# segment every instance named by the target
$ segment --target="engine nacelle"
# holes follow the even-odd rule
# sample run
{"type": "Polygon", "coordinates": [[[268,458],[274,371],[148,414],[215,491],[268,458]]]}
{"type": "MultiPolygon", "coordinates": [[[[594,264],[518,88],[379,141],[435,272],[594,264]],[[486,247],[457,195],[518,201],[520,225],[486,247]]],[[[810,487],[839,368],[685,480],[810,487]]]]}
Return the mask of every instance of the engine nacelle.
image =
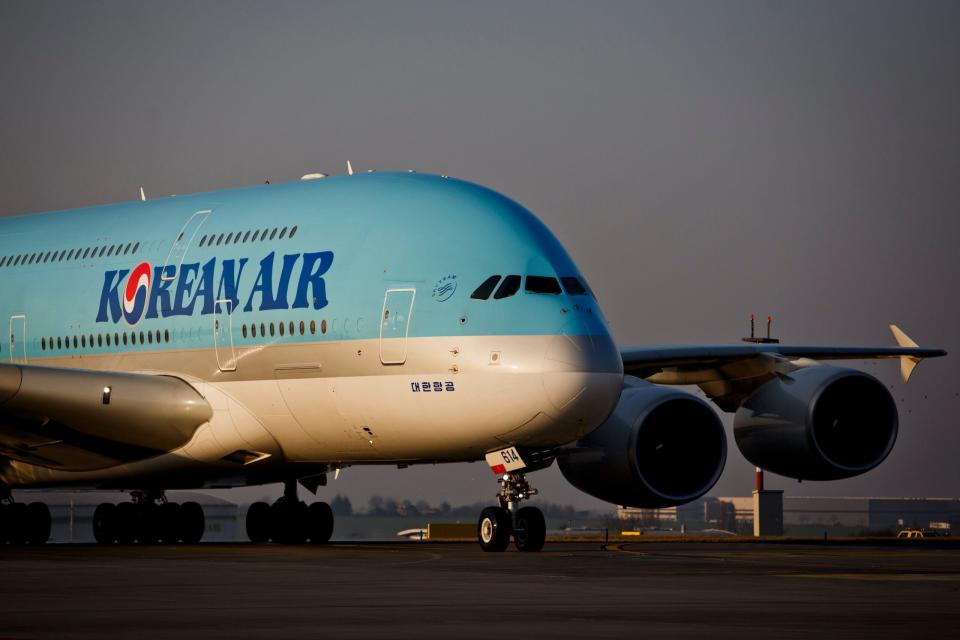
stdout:
{"type": "Polygon", "coordinates": [[[558,456],[559,467],[567,480],[581,491],[605,501],[625,506],[656,508],[686,503],[701,496],[711,489],[721,475],[726,459],[726,439],[722,423],[713,408],[701,399],[679,390],[657,386],[628,376],[621,397],[612,415],[594,431],[579,441],[568,453],[558,456]]]}
{"type": "Polygon", "coordinates": [[[756,466],[790,478],[812,480],[835,480],[859,475],[879,465],[893,449],[898,430],[898,416],[895,404],[888,390],[875,378],[861,371],[830,366],[813,366],[800,369],[766,383],[748,398],[736,413],[734,433],[737,445],[745,457],[756,466]]]}

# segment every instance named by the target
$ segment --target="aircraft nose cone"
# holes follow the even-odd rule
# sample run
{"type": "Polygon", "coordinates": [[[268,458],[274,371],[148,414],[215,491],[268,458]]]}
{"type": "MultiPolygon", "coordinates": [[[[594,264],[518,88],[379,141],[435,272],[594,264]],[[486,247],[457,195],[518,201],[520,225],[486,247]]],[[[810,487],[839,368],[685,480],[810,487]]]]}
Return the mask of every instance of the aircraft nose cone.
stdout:
{"type": "Polygon", "coordinates": [[[549,344],[544,357],[543,385],[548,405],[544,411],[554,420],[574,427],[576,438],[586,434],[600,424],[611,412],[620,396],[623,376],[622,360],[618,350],[608,334],[590,335],[576,335],[571,329],[565,327],[549,344]]]}

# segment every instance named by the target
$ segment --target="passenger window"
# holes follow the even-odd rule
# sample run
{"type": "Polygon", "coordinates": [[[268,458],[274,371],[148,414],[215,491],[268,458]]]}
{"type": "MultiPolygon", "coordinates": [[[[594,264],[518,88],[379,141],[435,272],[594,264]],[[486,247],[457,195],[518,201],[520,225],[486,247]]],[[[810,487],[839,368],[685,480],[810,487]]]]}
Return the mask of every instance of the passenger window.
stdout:
{"type": "Polygon", "coordinates": [[[266,337],[265,323],[261,323],[260,326],[260,334],[262,337],[266,337]]]}
{"type": "Polygon", "coordinates": [[[289,335],[293,336],[295,333],[294,322],[290,321],[288,325],[288,329],[289,335]]]}
{"type": "Polygon", "coordinates": [[[271,235],[270,233],[270,240],[273,240],[277,233],[277,228],[275,228],[272,231],[271,235]]]}
{"type": "Polygon", "coordinates": [[[108,257],[112,256],[115,246],[110,246],[108,250],[106,255],[108,257]]]}
{"type": "Polygon", "coordinates": [[[246,243],[249,240],[251,233],[248,229],[244,235],[242,242],[246,243]]]}
{"type": "Polygon", "coordinates": [[[284,238],[286,235],[287,231],[287,227],[284,227],[281,231],[279,237],[280,240],[284,239],[284,238]]]}
{"type": "Polygon", "coordinates": [[[198,246],[202,248],[205,244],[207,237],[208,236],[204,235],[201,238],[201,239],[198,246]]]}
{"type": "Polygon", "coordinates": [[[164,332],[164,341],[165,343],[169,343],[170,338],[169,337],[169,330],[165,329],[164,332]]]}
{"type": "Polygon", "coordinates": [[[259,230],[255,230],[253,233],[251,240],[251,242],[255,242],[256,241],[259,234],[259,230]]]}
{"type": "Polygon", "coordinates": [[[299,324],[299,331],[301,336],[305,334],[305,325],[304,321],[301,320],[299,324]]]}
{"type": "Polygon", "coordinates": [[[275,335],[275,325],[272,321],[269,325],[270,335],[271,337],[275,335]]]}
{"type": "Polygon", "coordinates": [[[101,248],[97,257],[103,257],[107,247],[105,246],[101,248]]]}
{"type": "Polygon", "coordinates": [[[509,275],[505,277],[494,295],[494,299],[501,299],[515,295],[519,290],[521,283],[521,277],[518,275],[509,275]]]}
{"type": "Polygon", "coordinates": [[[103,338],[102,334],[98,334],[97,337],[97,346],[102,348],[103,344],[103,338]]]}
{"type": "Polygon", "coordinates": [[[487,300],[493,291],[498,282],[500,281],[501,277],[500,275],[493,275],[487,279],[471,294],[470,298],[482,300],[487,300]]]}
{"type": "Polygon", "coordinates": [[[558,295],[562,292],[559,284],[556,278],[543,276],[528,276],[526,278],[525,289],[528,293],[558,295]]]}
{"type": "Polygon", "coordinates": [[[311,320],[310,323],[310,333],[311,335],[315,335],[316,331],[316,325],[315,320],[311,320]]]}
{"type": "Polygon", "coordinates": [[[137,252],[140,246],[140,244],[138,241],[134,246],[132,252],[135,253],[137,252]]]}
{"type": "Polygon", "coordinates": [[[298,226],[294,225],[291,229],[289,234],[289,238],[292,239],[296,233],[298,229],[298,226]]]}
{"type": "Polygon", "coordinates": [[[241,334],[242,332],[242,337],[246,340],[248,333],[247,325],[243,324],[245,325],[242,325],[242,329],[241,334]]]}
{"type": "Polygon", "coordinates": [[[233,236],[233,235],[232,231],[230,234],[229,232],[226,238],[225,243],[226,244],[230,244],[233,236]]]}
{"type": "MultiPolygon", "coordinates": [[[[285,326],[283,322],[279,322],[279,336],[283,336],[285,332],[285,326]]],[[[271,324],[271,328],[272,330],[272,326],[271,324]]]]}
{"type": "Polygon", "coordinates": [[[327,332],[327,322],[324,318],[321,322],[321,333],[324,334],[327,332]]]}

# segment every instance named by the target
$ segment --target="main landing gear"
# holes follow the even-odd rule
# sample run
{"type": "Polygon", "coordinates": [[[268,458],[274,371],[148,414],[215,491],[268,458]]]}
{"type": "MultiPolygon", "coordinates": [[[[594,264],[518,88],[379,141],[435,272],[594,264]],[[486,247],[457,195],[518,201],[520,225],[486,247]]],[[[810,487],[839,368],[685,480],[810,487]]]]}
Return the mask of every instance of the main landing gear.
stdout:
{"type": "Polygon", "coordinates": [[[314,544],[323,544],[328,542],[332,534],[334,525],[334,517],[330,505],[324,502],[316,502],[308,505],[297,498],[297,480],[289,480],[284,483],[284,495],[271,505],[265,502],[257,502],[250,505],[246,518],[246,529],[248,537],[252,543],[262,543],[270,541],[283,544],[301,544],[308,541],[314,544]]]}
{"type": "Polygon", "coordinates": [[[201,539],[205,529],[205,518],[201,506],[195,502],[178,503],[168,502],[163,491],[147,490],[131,492],[132,501],[116,504],[103,502],[96,507],[93,519],[93,535],[99,544],[159,544],[197,544],[201,539]]]}
{"type": "Polygon", "coordinates": [[[5,544],[21,545],[26,544],[37,545],[46,543],[50,536],[51,530],[51,517],[49,509],[46,504],[40,502],[24,503],[15,502],[9,490],[0,488],[0,545],[5,544]]]}
{"type": "Polygon", "coordinates": [[[520,501],[537,494],[537,490],[531,487],[522,472],[511,472],[503,475],[499,480],[501,487],[497,495],[499,506],[486,508],[481,512],[478,524],[478,539],[482,550],[490,552],[500,552],[506,550],[512,535],[516,548],[521,551],[532,552],[540,551],[544,546],[546,532],[545,518],[539,508],[529,507],[516,508],[520,501]]]}

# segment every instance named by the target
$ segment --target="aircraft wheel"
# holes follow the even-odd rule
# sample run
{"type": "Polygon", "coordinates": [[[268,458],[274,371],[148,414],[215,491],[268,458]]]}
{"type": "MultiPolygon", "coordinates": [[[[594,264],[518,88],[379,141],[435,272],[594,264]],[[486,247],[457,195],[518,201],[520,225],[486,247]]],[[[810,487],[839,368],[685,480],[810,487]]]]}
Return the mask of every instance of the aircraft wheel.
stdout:
{"type": "Polygon", "coordinates": [[[164,544],[175,544],[179,542],[180,504],[172,502],[168,502],[160,504],[156,507],[157,517],[157,530],[159,541],[164,544]]]}
{"type": "Polygon", "coordinates": [[[307,508],[304,502],[296,501],[280,500],[271,507],[272,541],[283,544],[301,544],[306,541],[307,533],[307,508]]]}
{"type": "Polygon", "coordinates": [[[307,537],[312,544],[323,544],[327,543],[332,535],[334,524],[334,516],[331,508],[329,504],[325,502],[315,502],[309,506],[307,514],[307,537]]]}
{"type": "Polygon", "coordinates": [[[488,507],[481,512],[478,524],[478,538],[481,548],[488,552],[500,552],[505,550],[509,543],[512,530],[512,518],[508,510],[502,507],[488,507]]]}
{"type": "Polygon", "coordinates": [[[27,523],[27,505],[24,503],[12,503],[7,506],[7,523],[8,521],[7,534],[8,540],[10,544],[19,545],[26,544],[28,532],[27,523]]]}
{"type": "Polygon", "coordinates": [[[535,507],[525,507],[517,510],[513,534],[515,546],[518,550],[526,552],[536,552],[541,550],[544,546],[546,531],[545,519],[541,510],[535,507]]]}
{"type": "Polygon", "coordinates": [[[131,502],[123,502],[116,505],[115,511],[114,528],[116,539],[119,544],[129,545],[134,543],[137,536],[138,522],[139,516],[137,507],[131,502]]]}
{"type": "Polygon", "coordinates": [[[197,503],[192,501],[181,504],[179,521],[180,525],[180,538],[184,544],[196,544],[202,539],[205,528],[205,517],[201,506],[197,503]]]}
{"type": "Polygon", "coordinates": [[[272,511],[270,505],[265,502],[254,502],[248,509],[246,516],[246,530],[247,536],[251,542],[257,544],[266,542],[270,539],[271,519],[272,511]]]}
{"type": "Polygon", "coordinates": [[[46,504],[39,502],[34,502],[27,505],[25,516],[26,535],[25,537],[27,542],[34,545],[45,544],[50,537],[52,525],[50,511],[46,504]]]}
{"type": "Polygon", "coordinates": [[[116,542],[116,505],[109,503],[101,503],[96,507],[93,518],[93,535],[98,544],[111,544],[116,542]]]}
{"type": "Polygon", "coordinates": [[[161,515],[159,505],[149,503],[138,505],[136,523],[136,533],[137,541],[141,544],[156,544],[160,541],[161,515]]]}
{"type": "Polygon", "coordinates": [[[7,504],[0,503],[0,545],[3,545],[9,542],[10,514],[9,505],[7,504]]]}

